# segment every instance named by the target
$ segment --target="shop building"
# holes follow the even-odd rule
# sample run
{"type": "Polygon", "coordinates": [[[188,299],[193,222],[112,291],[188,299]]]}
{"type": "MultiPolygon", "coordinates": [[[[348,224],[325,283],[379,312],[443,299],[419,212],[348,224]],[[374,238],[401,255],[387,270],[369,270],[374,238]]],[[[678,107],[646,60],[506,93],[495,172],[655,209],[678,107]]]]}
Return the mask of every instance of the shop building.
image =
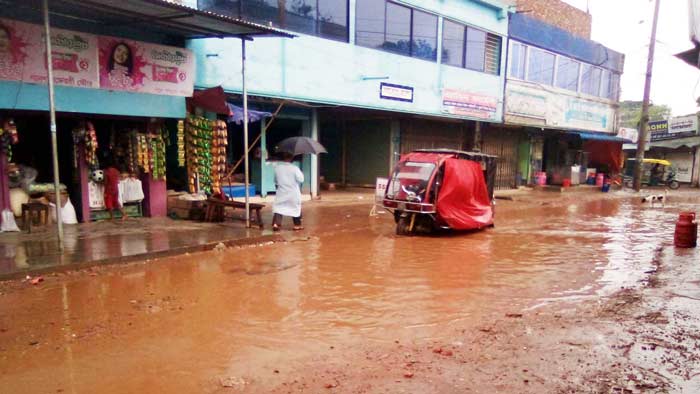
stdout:
{"type": "Polygon", "coordinates": [[[675,179],[682,184],[688,184],[697,187],[700,179],[700,136],[698,136],[698,118],[697,114],[685,115],[687,116],[673,117],[667,120],[653,122],[649,122],[650,138],[648,145],[648,150],[645,154],[646,158],[664,159],[670,161],[676,174],[675,179]]]}
{"type": "MultiPolygon", "coordinates": [[[[263,194],[272,191],[269,166],[265,162],[274,152],[274,141],[294,133],[319,139],[328,149],[328,154],[304,158],[302,165],[308,181],[303,187],[315,195],[321,181],[346,185],[374,185],[376,178],[387,175],[400,155],[412,149],[436,147],[470,149],[479,146],[478,136],[490,133],[489,123],[502,123],[506,37],[508,26],[508,6],[500,0],[448,0],[439,2],[423,0],[322,0],[286,2],[245,0],[235,1],[199,0],[199,9],[252,20],[294,33],[297,38],[256,41],[247,46],[247,58],[250,69],[248,89],[253,109],[273,114],[282,102],[283,106],[266,131],[260,153],[251,152],[251,159],[259,160],[261,172],[257,186],[263,194]]],[[[197,90],[222,85],[232,104],[240,106],[241,78],[236,72],[240,67],[240,41],[209,39],[188,42],[188,46],[195,54],[197,62],[197,90]]],[[[272,117],[251,125],[251,142],[256,135],[272,117]]],[[[499,139],[498,131],[484,138],[499,139]]]]}
{"type": "MultiPolygon", "coordinates": [[[[619,83],[624,64],[623,55],[585,37],[585,30],[578,25],[575,31],[569,31],[524,13],[514,13],[510,17],[507,79],[505,93],[504,120],[506,127],[518,135],[518,162],[519,182],[535,184],[535,174],[547,173],[548,183],[561,184],[567,179],[575,184],[586,180],[586,167],[610,175],[619,173],[622,163],[622,145],[624,140],[617,135],[617,114],[619,95],[619,83]]],[[[554,15],[562,20],[562,11],[554,15]]]]}
{"type": "MultiPolygon", "coordinates": [[[[185,164],[178,163],[179,135],[187,115],[186,98],[192,96],[196,74],[194,55],[185,46],[185,40],[212,36],[250,38],[259,35],[277,35],[278,30],[200,11],[166,1],[154,0],[119,3],[97,0],[86,3],[69,0],[51,0],[49,5],[51,24],[52,61],[54,73],[59,169],[64,199],[69,199],[75,208],[77,219],[84,222],[105,217],[99,182],[99,171],[110,163],[129,175],[120,183],[120,198],[129,214],[136,216],[165,216],[169,168],[182,169],[185,164]],[[134,24],[134,20],[143,20],[149,23],[134,24]]],[[[15,140],[2,138],[1,168],[16,168],[20,177],[27,172],[33,179],[32,185],[22,185],[2,171],[0,182],[3,209],[11,208],[10,188],[14,186],[32,197],[54,191],[49,127],[47,73],[40,2],[29,1],[10,8],[4,8],[0,17],[0,29],[5,39],[0,63],[0,124],[12,120],[17,131],[15,140]]]]}

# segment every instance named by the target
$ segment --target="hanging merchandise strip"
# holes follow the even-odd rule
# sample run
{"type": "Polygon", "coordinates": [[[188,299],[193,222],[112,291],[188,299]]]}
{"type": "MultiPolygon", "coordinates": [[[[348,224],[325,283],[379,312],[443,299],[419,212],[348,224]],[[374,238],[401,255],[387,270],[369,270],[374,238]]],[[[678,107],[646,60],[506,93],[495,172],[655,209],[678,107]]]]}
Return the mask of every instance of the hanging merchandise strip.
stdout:
{"type": "Polygon", "coordinates": [[[211,175],[212,163],[212,138],[216,123],[201,117],[192,116],[188,116],[186,124],[186,138],[185,143],[186,149],[186,163],[188,174],[189,189],[191,193],[197,192],[197,184],[200,190],[210,194],[212,193],[212,179],[211,175]]]}
{"type": "Polygon", "coordinates": [[[226,169],[227,147],[228,143],[226,122],[220,120],[216,120],[212,143],[212,192],[215,194],[221,194],[221,186],[223,178],[226,173],[226,169]]]}
{"type": "Polygon", "coordinates": [[[169,130],[162,124],[153,124],[148,135],[150,155],[150,169],[153,179],[158,180],[164,180],[166,177],[166,142],[169,138],[169,130]]]}
{"type": "Polygon", "coordinates": [[[8,162],[12,162],[12,150],[11,146],[18,143],[18,136],[17,129],[15,123],[13,119],[8,119],[2,122],[2,127],[0,127],[0,149],[5,153],[8,162]]]}
{"type": "Polygon", "coordinates": [[[74,167],[78,168],[78,159],[80,156],[80,150],[82,149],[85,157],[85,161],[91,171],[99,168],[99,163],[97,154],[98,144],[96,133],[94,126],[91,122],[81,122],[80,126],[76,128],[72,131],[73,139],[73,149],[74,167]]]}
{"type": "Polygon", "coordinates": [[[177,144],[178,166],[183,168],[186,164],[185,157],[185,124],[183,120],[179,120],[177,124],[177,144]]]}

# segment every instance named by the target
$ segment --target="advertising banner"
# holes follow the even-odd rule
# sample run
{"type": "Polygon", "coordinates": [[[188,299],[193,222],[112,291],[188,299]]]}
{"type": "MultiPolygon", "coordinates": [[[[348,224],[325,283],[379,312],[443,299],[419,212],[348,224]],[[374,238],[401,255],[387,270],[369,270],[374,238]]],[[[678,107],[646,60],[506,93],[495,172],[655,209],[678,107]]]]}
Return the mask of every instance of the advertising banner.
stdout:
{"type": "MultiPolygon", "coordinates": [[[[87,88],[97,88],[176,96],[192,96],[195,76],[193,55],[187,49],[94,35],[66,30],[51,28],[52,62],[54,73],[54,82],[58,85],[87,88]]],[[[47,73],[43,26],[0,18],[0,80],[9,80],[45,84],[47,80],[47,73]]]]}
{"type": "Polygon", "coordinates": [[[674,117],[669,120],[668,131],[671,134],[688,134],[692,135],[696,134],[698,125],[698,116],[694,114],[689,116],[674,117]]]}
{"type": "MultiPolygon", "coordinates": [[[[48,77],[42,26],[4,19],[0,19],[0,79],[20,81],[45,84],[48,77]]],[[[97,68],[97,36],[60,29],[52,29],[51,33],[52,53],[52,61],[54,73],[54,82],[59,85],[79,87],[95,88],[99,86],[97,68]]]]}
{"type": "Polygon", "coordinates": [[[101,36],[99,40],[99,73],[100,89],[121,90],[143,93],[178,96],[192,96],[194,81],[194,61],[192,53],[186,49],[101,36]]]}
{"type": "Polygon", "coordinates": [[[456,115],[468,116],[483,119],[488,119],[492,120],[496,119],[496,114],[498,103],[498,98],[471,93],[454,89],[443,89],[443,112],[456,115]]]}

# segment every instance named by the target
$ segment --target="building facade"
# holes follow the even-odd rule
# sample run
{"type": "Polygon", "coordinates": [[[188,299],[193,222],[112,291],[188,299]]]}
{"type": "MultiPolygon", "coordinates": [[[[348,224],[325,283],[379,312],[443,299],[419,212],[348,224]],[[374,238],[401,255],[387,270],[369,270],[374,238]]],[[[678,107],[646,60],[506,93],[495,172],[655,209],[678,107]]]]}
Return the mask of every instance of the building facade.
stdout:
{"type": "MultiPolygon", "coordinates": [[[[581,35],[581,27],[576,27],[573,33],[525,13],[513,13],[510,18],[507,80],[505,93],[504,120],[507,127],[521,134],[519,169],[522,182],[533,183],[536,173],[547,173],[548,183],[562,184],[566,178],[573,184],[586,181],[586,167],[610,175],[618,173],[622,162],[622,139],[617,137],[617,110],[619,106],[619,84],[624,65],[624,56],[581,35]]],[[[558,20],[565,19],[564,9],[551,13],[558,20]]],[[[569,18],[577,18],[580,11],[576,10],[569,18]]]]}
{"type": "MultiPolygon", "coordinates": [[[[275,142],[290,135],[307,135],[320,139],[329,151],[318,163],[314,156],[301,164],[311,182],[304,186],[314,194],[319,180],[346,185],[373,185],[377,177],[386,176],[401,153],[414,149],[435,147],[465,149],[480,147],[479,135],[488,135],[487,139],[497,141],[508,132],[489,135],[489,124],[502,124],[509,7],[499,0],[312,0],[198,0],[198,8],[278,27],[297,34],[296,38],[256,40],[247,44],[248,90],[253,108],[274,112],[281,102],[283,107],[266,131],[262,132],[265,122],[253,126],[253,134],[262,134],[260,151],[252,160],[262,194],[274,190],[266,160],[274,151],[275,142]]],[[[195,54],[197,63],[197,89],[221,85],[235,104],[242,90],[240,50],[239,40],[206,39],[189,41],[188,46],[195,54]]]]}

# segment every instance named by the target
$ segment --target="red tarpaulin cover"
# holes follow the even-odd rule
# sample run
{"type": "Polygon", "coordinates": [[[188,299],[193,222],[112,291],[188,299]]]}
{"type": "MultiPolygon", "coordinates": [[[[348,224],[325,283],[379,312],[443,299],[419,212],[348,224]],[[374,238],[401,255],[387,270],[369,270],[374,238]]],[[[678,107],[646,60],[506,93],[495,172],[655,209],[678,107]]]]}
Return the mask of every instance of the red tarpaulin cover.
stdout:
{"type": "Polygon", "coordinates": [[[608,141],[586,140],[584,143],[584,150],[589,152],[588,163],[589,161],[589,167],[597,167],[601,173],[601,166],[607,166],[609,171],[614,174],[619,173],[622,167],[622,142],[608,141]]]}
{"type": "Polygon", "coordinates": [[[479,229],[493,224],[493,212],[481,164],[474,161],[451,158],[445,161],[443,182],[438,196],[437,207],[438,216],[452,229],[463,230],[479,229]]]}

